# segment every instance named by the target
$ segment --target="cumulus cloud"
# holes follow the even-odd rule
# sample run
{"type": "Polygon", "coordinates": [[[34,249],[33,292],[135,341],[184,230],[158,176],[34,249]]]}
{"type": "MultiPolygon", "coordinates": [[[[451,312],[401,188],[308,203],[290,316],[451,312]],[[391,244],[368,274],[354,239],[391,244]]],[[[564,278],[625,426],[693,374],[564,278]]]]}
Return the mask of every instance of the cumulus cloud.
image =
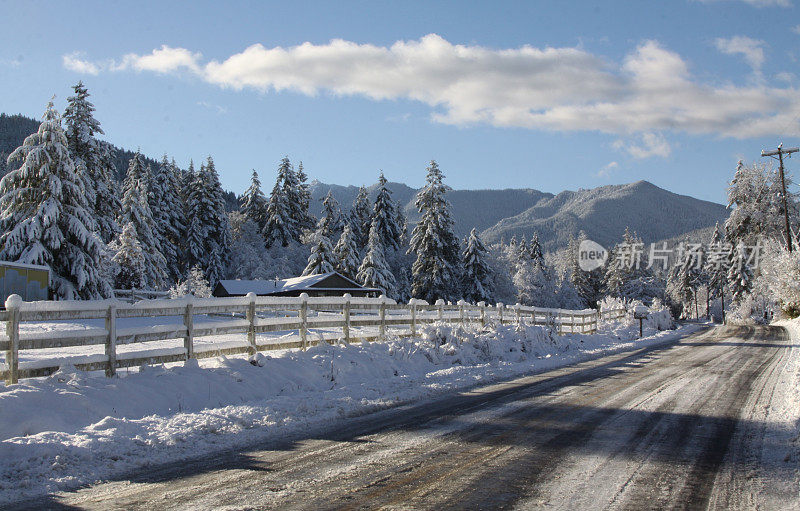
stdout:
{"type": "Polygon", "coordinates": [[[754,39],[744,36],[736,36],[729,38],[716,38],[715,45],[720,52],[730,55],[741,55],[754,71],[760,71],[765,59],[764,52],[764,41],[754,39]]]}
{"type": "Polygon", "coordinates": [[[796,88],[770,88],[761,84],[744,86],[703,84],[693,77],[685,59],[654,41],[644,41],[617,64],[579,48],[535,48],[530,46],[508,49],[492,49],[476,45],[455,45],[433,33],[418,40],[396,42],[388,47],[337,40],[324,44],[304,43],[298,46],[268,48],[258,43],[224,59],[204,62],[201,53],[164,46],[146,55],[129,54],[105,69],[188,74],[220,87],[236,90],[249,89],[265,92],[290,91],[311,96],[327,94],[365,97],[374,100],[414,100],[430,105],[434,121],[456,125],[485,124],[501,127],[518,127],[558,131],[595,131],[625,135],[669,130],[740,137],[772,134],[789,130],[800,132],[800,94],[796,88]]]}
{"type": "Polygon", "coordinates": [[[83,59],[81,52],[73,52],[73,53],[62,56],[62,63],[65,68],[71,71],[83,74],[97,75],[100,70],[100,66],[89,61],[83,59]]]}
{"type": "Polygon", "coordinates": [[[633,142],[626,142],[622,140],[617,140],[614,144],[615,149],[626,151],[632,157],[638,159],[644,159],[656,156],[661,157],[666,157],[670,155],[672,150],[671,146],[662,134],[658,133],[647,132],[640,135],[637,141],[633,142]]]}
{"type": "Polygon", "coordinates": [[[137,71],[149,71],[159,73],[166,73],[184,70],[199,74],[201,70],[198,62],[202,57],[202,53],[193,53],[188,50],[181,48],[172,48],[163,44],[160,49],[153,50],[150,54],[144,55],[129,54],[124,56],[120,63],[116,63],[111,66],[114,70],[120,70],[133,69],[137,71]]]}

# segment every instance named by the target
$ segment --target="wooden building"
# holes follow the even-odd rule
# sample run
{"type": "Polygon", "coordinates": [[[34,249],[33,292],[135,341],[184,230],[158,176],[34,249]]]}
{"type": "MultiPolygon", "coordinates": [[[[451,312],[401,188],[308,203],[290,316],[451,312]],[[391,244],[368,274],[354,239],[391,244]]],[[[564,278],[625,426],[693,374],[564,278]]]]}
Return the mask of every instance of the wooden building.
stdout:
{"type": "Polygon", "coordinates": [[[214,289],[212,294],[216,297],[227,297],[244,296],[251,292],[259,296],[278,296],[297,297],[302,293],[306,293],[311,297],[318,296],[341,296],[348,293],[354,297],[378,297],[384,292],[379,288],[367,288],[350,279],[336,272],[329,273],[305,276],[281,280],[220,280],[214,289]]]}

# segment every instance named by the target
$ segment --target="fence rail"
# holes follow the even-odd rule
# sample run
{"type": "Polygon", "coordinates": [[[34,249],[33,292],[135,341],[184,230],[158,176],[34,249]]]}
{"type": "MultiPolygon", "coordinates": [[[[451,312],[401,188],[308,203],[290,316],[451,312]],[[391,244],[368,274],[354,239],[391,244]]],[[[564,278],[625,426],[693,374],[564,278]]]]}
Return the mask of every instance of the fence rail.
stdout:
{"type": "Polygon", "coordinates": [[[532,325],[550,325],[559,333],[595,333],[599,319],[615,319],[624,316],[625,309],[608,310],[599,313],[593,309],[579,310],[550,309],[534,307],[459,303],[451,305],[440,300],[432,305],[420,300],[412,300],[406,305],[385,298],[321,297],[259,297],[252,294],[245,297],[196,299],[161,299],[127,303],[115,300],[63,302],[23,302],[17,294],[6,300],[6,311],[0,311],[0,321],[6,321],[6,339],[0,338],[0,350],[6,351],[6,368],[0,375],[9,384],[17,383],[20,378],[46,376],[58,370],[58,365],[19,368],[19,351],[78,346],[105,345],[104,355],[74,366],[83,370],[104,370],[107,376],[114,376],[117,369],[223,355],[292,348],[306,348],[321,342],[386,340],[387,327],[408,327],[405,331],[394,334],[416,336],[420,325],[440,321],[459,324],[498,322],[505,324],[525,323],[532,325]],[[104,319],[105,327],[79,331],[52,331],[20,335],[20,322],[104,319]],[[164,340],[183,339],[183,347],[161,348],[156,356],[141,352],[117,353],[118,345],[164,340]],[[195,348],[195,338],[224,334],[246,334],[246,346],[195,348]],[[180,316],[182,323],[117,328],[117,320],[123,318],[163,317],[180,316]],[[256,334],[282,331],[298,331],[300,341],[259,343],[256,334]],[[337,339],[309,339],[309,329],[330,328],[342,329],[337,339]],[[196,322],[196,315],[231,315],[228,321],[196,322]],[[378,327],[378,335],[353,335],[351,327],[378,327]]]}

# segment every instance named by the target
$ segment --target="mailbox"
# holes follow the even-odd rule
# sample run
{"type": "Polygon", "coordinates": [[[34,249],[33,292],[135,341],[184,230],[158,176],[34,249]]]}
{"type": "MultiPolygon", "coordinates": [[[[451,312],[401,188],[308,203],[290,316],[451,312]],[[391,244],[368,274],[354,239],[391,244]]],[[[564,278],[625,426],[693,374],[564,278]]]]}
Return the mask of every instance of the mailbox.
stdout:
{"type": "Polygon", "coordinates": [[[642,320],[647,318],[649,314],[649,308],[645,306],[636,306],[634,309],[634,319],[638,319],[642,320]]]}

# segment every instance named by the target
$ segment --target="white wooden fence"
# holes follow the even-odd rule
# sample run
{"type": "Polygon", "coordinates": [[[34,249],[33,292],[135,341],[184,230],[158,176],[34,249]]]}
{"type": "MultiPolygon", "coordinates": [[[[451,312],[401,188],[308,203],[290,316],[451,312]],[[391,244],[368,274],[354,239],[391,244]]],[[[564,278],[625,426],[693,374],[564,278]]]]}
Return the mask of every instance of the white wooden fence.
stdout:
{"type": "MultiPolygon", "coordinates": [[[[477,323],[484,325],[493,320],[507,325],[522,322],[533,325],[551,325],[559,334],[596,332],[599,315],[595,310],[569,310],[516,306],[457,303],[449,305],[440,300],[434,306],[420,300],[411,300],[409,304],[399,304],[386,298],[320,297],[310,298],[304,294],[297,298],[279,297],[259,297],[251,294],[245,297],[227,298],[146,300],[131,304],[116,300],[59,302],[49,301],[23,302],[17,294],[7,298],[5,311],[0,311],[0,321],[6,321],[6,339],[0,338],[0,350],[6,351],[6,368],[0,374],[10,385],[20,378],[46,376],[58,370],[59,365],[20,369],[18,351],[78,346],[105,345],[105,355],[102,360],[75,364],[81,371],[104,370],[107,376],[112,376],[121,368],[240,353],[254,354],[259,351],[293,348],[306,348],[321,341],[309,339],[309,328],[340,328],[343,342],[385,340],[388,326],[408,328],[393,334],[417,336],[418,325],[440,321],[452,323],[477,323]],[[105,319],[105,327],[79,331],[52,331],[20,335],[20,322],[105,319]],[[126,353],[118,359],[117,345],[183,338],[183,349],[153,356],[143,352],[126,353]],[[246,334],[247,345],[195,351],[195,338],[225,334],[246,334]],[[117,328],[118,318],[161,317],[182,316],[182,323],[117,328]],[[280,343],[257,341],[257,333],[298,331],[300,340],[280,343]],[[378,334],[351,336],[351,327],[378,326],[378,334]],[[196,315],[231,315],[229,320],[210,322],[195,322],[196,315]]],[[[625,309],[602,312],[602,319],[618,318],[625,314],[625,309]]],[[[337,338],[324,341],[334,343],[337,338]]]]}

